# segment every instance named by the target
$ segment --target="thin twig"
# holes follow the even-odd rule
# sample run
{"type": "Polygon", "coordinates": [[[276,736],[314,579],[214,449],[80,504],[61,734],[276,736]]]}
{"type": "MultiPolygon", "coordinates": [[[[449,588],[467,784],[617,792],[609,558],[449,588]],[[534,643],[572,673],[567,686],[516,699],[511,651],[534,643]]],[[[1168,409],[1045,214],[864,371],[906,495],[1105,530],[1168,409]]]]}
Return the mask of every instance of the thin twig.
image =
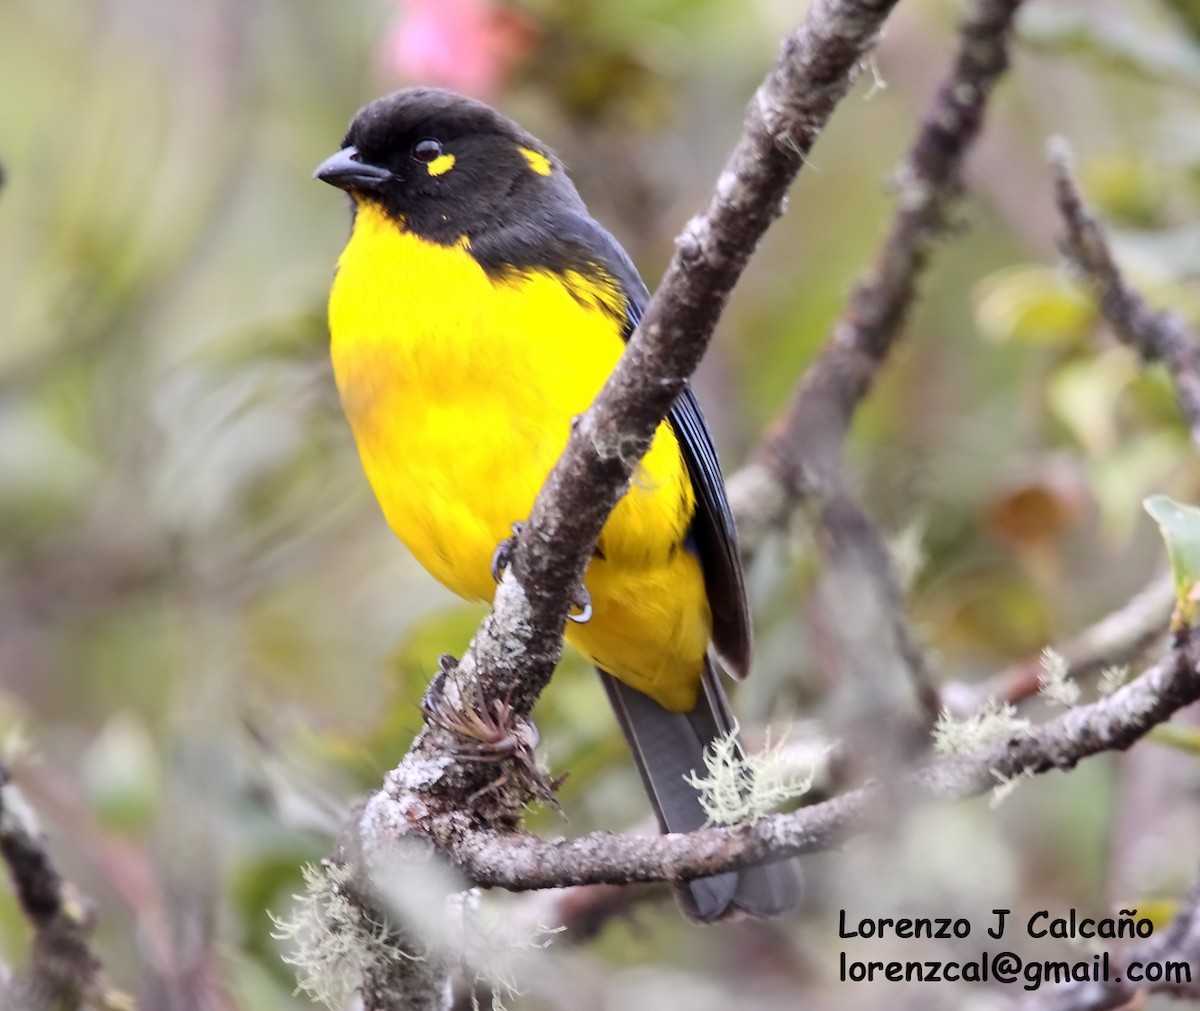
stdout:
{"type": "MultiPolygon", "coordinates": [[[[1066,674],[1077,681],[1110,667],[1131,662],[1166,634],[1176,600],[1173,584],[1169,578],[1158,578],[1140,591],[1127,602],[1076,635],[1052,649],[1066,661],[1066,674]]],[[[990,699],[1016,704],[1037,693],[1044,668],[1039,655],[1020,661],[977,684],[954,683],[943,686],[942,697],[951,710],[960,716],[975,712],[990,699]]]]}
{"type": "Polygon", "coordinates": [[[33,814],[14,783],[8,770],[0,765],[0,855],[7,865],[20,907],[35,933],[27,972],[7,982],[0,992],[0,1006],[29,1008],[81,1009],[86,1007],[107,1011],[134,1011],[133,999],[113,988],[105,979],[100,960],[91,947],[94,919],[90,903],[64,879],[52,861],[33,814]]]}
{"type": "Polygon", "coordinates": [[[1084,201],[1073,176],[1071,151],[1065,140],[1057,138],[1049,142],[1048,157],[1054,179],[1056,201],[1066,229],[1063,241],[1064,250],[1097,298],[1102,313],[1119,339],[1133,348],[1147,361],[1162,361],[1173,379],[1180,407],[1190,431],[1193,444],[1200,450],[1200,344],[1178,316],[1170,312],[1153,310],[1125,280],[1115,262],[1103,228],[1094,213],[1084,201]]]}
{"type": "MultiPolygon", "coordinates": [[[[897,210],[872,268],[861,278],[824,348],[803,378],[786,413],[776,423],[756,453],[756,460],[788,493],[767,498],[770,503],[785,510],[750,526],[750,543],[756,531],[784,520],[795,498],[815,494],[840,468],[842,446],[854,412],[872,385],[883,360],[899,338],[935,241],[949,232],[962,190],[961,174],[964,158],[979,132],[989,96],[1008,64],[1007,45],[1019,0],[976,0],[963,24],[954,65],[938,89],[908,154],[896,174],[897,210]]],[[[752,471],[748,480],[763,481],[762,471],[752,471]]]]}
{"type": "MultiPolygon", "coordinates": [[[[790,814],[764,817],[752,825],[736,828],[710,828],[684,835],[637,837],[597,833],[570,840],[544,840],[530,835],[471,829],[466,813],[449,814],[440,826],[445,849],[458,867],[477,883],[516,890],[593,883],[621,884],[663,880],[677,882],[780,858],[834,848],[867,826],[867,816],[880,804],[881,785],[869,785],[790,814]]],[[[982,752],[942,759],[900,779],[900,788],[909,796],[948,801],[976,795],[1017,777],[1073,768],[1080,760],[1102,752],[1126,749],[1179,709],[1200,699],[1200,634],[1190,632],[1174,646],[1167,657],[1114,694],[1075,708],[1027,732],[1014,733],[1006,742],[982,752]]]]}
{"type": "Polygon", "coordinates": [[[856,589],[854,606],[837,608],[842,615],[866,610],[877,618],[868,644],[850,628],[837,636],[840,666],[849,672],[872,670],[879,676],[868,685],[854,686],[859,699],[876,699],[890,712],[898,711],[893,671],[905,672],[928,723],[941,707],[925,656],[903,610],[902,593],[884,539],[848,490],[842,471],[843,444],[855,411],[873,384],[887,354],[899,338],[936,240],[950,231],[961,194],[963,161],[980,130],[989,96],[1008,64],[1007,46],[1020,0],[976,0],[962,24],[957,54],[923,118],[919,131],[895,178],[897,209],[873,267],[860,280],[819,356],[802,379],[787,410],[761,444],[750,467],[730,478],[730,494],[746,551],[752,552],[764,533],[784,521],[800,502],[814,498],[820,505],[814,514],[823,532],[827,568],[839,583],[856,589]],[[837,535],[848,522],[855,528],[853,540],[837,535]]]}

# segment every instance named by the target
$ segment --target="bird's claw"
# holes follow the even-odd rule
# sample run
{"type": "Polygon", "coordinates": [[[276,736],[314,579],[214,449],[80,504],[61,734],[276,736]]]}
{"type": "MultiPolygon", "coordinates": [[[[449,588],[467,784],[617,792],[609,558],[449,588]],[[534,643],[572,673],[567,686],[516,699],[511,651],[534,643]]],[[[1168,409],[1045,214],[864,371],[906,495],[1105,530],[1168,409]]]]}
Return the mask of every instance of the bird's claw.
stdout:
{"type": "Polygon", "coordinates": [[[569,610],[567,616],[570,621],[579,624],[585,624],[591,619],[593,612],[593,607],[590,595],[585,586],[581,583],[578,588],[571,605],[574,611],[569,610]]]}
{"type": "Polygon", "coordinates": [[[442,654],[439,658],[437,671],[427,686],[422,698],[420,705],[423,712],[437,711],[440,707],[446,679],[449,674],[457,665],[457,661],[451,654],[442,654]]]}
{"type": "MultiPolygon", "coordinates": [[[[490,564],[490,573],[495,583],[499,584],[511,562],[524,525],[522,521],[512,523],[512,535],[499,543],[495,549],[490,564]]],[[[592,618],[593,610],[590,594],[582,583],[571,603],[572,610],[568,612],[568,619],[574,623],[585,624],[592,618]]]]}
{"type": "Polygon", "coordinates": [[[521,521],[517,521],[511,525],[512,535],[499,543],[494,551],[490,565],[490,573],[495,583],[499,584],[506,570],[511,563],[519,537],[524,525],[521,521]]]}

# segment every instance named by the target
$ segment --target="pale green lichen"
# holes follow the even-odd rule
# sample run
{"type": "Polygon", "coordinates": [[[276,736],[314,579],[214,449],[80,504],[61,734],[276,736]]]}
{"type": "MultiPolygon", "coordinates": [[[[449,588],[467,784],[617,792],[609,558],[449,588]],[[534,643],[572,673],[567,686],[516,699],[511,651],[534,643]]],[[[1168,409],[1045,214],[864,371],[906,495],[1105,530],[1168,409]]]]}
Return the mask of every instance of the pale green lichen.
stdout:
{"type": "Polygon", "coordinates": [[[1129,676],[1129,669],[1127,665],[1118,664],[1105,667],[1099,677],[1098,686],[1100,694],[1104,696],[1110,696],[1116,693],[1126,682],[1129,676]]]}
{"type": "Polygon", "coordinates": [[[1004,776],[995,770],[991,770],[993,777],[997,780],[997,784],[992,790],[989,796],[989,807],[994,809],[1000,806],[1016,789],[1021,782],[1033,778],[1034,774],[1031,769],[1025,769],[1020,773],[1011,777],[1004,776]]]}
{"type": "Polygon", "coordinates": [[[924,544],[927,533],[928,523],[924,517],[918,517],[887,539],[887,546],[897,586],[901,593],[906,593],[912,589],[928,561],[924,544]]]}
{"type": "Polygon", "coordinates": [[[729,825],[755,821],[783,804],[799,798],[811,789],[816,769],[811,766],[800,772],[787,757],[786,738],[772,746],[769,737],[762,751],[749,755],[743,754],[738,742],[736,726],[730,733],[714,740],[705,752],[704,759],[707,775],[692,773],[684,779],[699,792],[701,805],[710,824],[729,825]]]}
{"type": "Polygon", "coordinates": [[[1032,731],[1032,723],[1017,716],[1015,708],[1010,704],[989,700],[980,710],[960,720],[954,717],[948,708],[943,708],[933,729],[933,742],[935,751],[947,755],[959,755],[972,753],[1017,736],[1026,736],[1032,731]]]}
{"type": "Polygon", "coordinates": [[[298,991],[332,1009],[341,1009],[354,997],[366,973],[402,959],[421,960],[423,955],[402,951],[385,924],[373,921],[349,895],[350,870],[330,863],[306,865],[302,871],[306,892],[294,896],[297,904],[288,918],[269,913],[274,927],[272,937],[289,945],[291,952],[283,957],[284,962],[295,968],[298,991]]]}
{"type": "Polygon", "coordinates": [[[0,763],[10,769],[23,765],[32,763],[35,757],[35,752],[32,741],[22,723],[14,722],[0,734],[0,763]]]}
{"type": "Polygon", "coordinates": [[[872,100],[880,93],[887,89],[888,85],[880,70],[875,56],[867,56],[863,63],[871,78],[871,82],[866,93],[863,98],[864,102],[872,100]]]}
{"type": "Polygon", "coordinates": [[[1039,676],[1039,695],[1047,702],[1067,708],[1074,706],[1079,700],[1081,692],[1079,685],[1070,678],[1070,665],[1065,657],[1051,647],[1046,647],[1042,652],[1040,661],[1042,670],[1039,676]]]}
{"type": "Polygon", "coordinates": [[[530,932],[513,930],[513,919],[503,903],[486,903],[478,901],[478,890],[473,890],[463,895],[475,899],[462,904],[463,925],[461,943],[461,967],[464,975],[472,981],[470,1000],[472,1011],[482,1011],[478,993],[481,988],[491,991],[490,1011],[507,1011],[509,1002],[517,1000],[523,993],[518,983],[518,973],[526,969],[525,960],[548,947],[553,941],[553,936],[567,928],[550,928],[539,924],[530,932]]]}

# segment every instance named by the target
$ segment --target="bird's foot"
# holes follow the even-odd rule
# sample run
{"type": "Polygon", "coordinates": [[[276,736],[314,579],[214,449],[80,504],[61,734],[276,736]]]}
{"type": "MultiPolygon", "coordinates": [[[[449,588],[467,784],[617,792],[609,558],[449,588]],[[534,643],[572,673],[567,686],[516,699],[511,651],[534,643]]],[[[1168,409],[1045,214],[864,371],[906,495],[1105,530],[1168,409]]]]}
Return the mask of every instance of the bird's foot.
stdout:
{"type": "Polygon", "coordinates": [[[429,722],[428,713],[443,710],[446,705],[444,698],[444,687],[447,676],[458,666],[458,660],[452,654],[444,653],[439,656],[437,671],[429,683],[422,697],[420,705],[422,713],[426,715],[426,722],[429,722]]]}
{"type": "Polygon", "coordinates": [[[499,543],[494,551],[491,561],[490,570],[493,580],[498,584],[501,580],[505,571],[511,563],[518,539],[524,526],[524,522],[518,521],[511,525],[512,535],[499,543]]]}
{"type": "Polygon", "coordinates": [[[497,699],[475,705],[464,702],[460,709],[448,699],[443,691],[445,676],[444,672],[436,676],[427,690],[421,704],[422,713],[426,723],[452,734],[458,741],[457,757],[470,760],[497,761],[519,755],[532,755],[539,741],[539,735],[533,723],[517,714],[508,701],[497,699]]]}
{"type": "Polygon", "coordinates": [[[515,805],[518,809],[531,797],[555,808],[559,807],[554,795],[562,779],[552,779],[541,767],[536,756],[539,734],[534,724],[517,713],[507,700],[494,699],[488,703],[454,705],[442,692],[446,675],[444,669],[434,678],[422,702],[422,712],[426,723],[451,735],[454,739],[453,754],[459,761],[492,763],[499,766],[499,774],[472,794],[467,801],[473,803],[484,795],[495,794],[500,800],[506,786],[513,786],[517,795],[515,805]]]}
{"type": "MultiPolygon", "coordinates": [[[[524,522],[517,521],[511,525],[512,535],[499,543],[495,549],[490,564],[490,573],[495,583],[499,584],[512,560],[518,540],[524,527],[524,522]]],[[[570,621],[580,624],[588,623],[594,613],[591,598],[587,588],[581,584],[578,589],[571,603],[571,609],[567,616],[570,621]]]]}

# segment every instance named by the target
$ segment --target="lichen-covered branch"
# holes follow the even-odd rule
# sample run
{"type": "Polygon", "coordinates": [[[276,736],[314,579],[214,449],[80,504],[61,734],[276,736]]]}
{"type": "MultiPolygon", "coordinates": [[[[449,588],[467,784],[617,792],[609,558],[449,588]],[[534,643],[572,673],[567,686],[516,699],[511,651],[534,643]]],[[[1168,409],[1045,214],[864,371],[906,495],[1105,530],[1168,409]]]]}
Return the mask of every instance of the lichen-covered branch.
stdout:
{"type": "Polygon", "coordinates": [[[100,1011],[133,1011],[132,999],[113,988],[105,979],[99,958],[92,949],[93,917],[89,902],[64,879],[52,861],[36,820],[5,767],[0,766],[0,855],[7,866],[20,908],[33,929],[33,941],[27,971],[0,982],[0,1007],[60,1009],[64,1011],[94,1007],[100,1011]]]}
{"type": "Polygon", "coordinates": [[[1095,295],[1102,313],[1117,336],[1148,361],[1162,361],[1172,377],[1182,413],[1189,427],[1193,444],[1200,450],[1200,344],[1178,316],[1169,312],[1155,310],[1127,283],[1117,267],[1101,224],[1083,199],[1072,173],[1070,150],[1065,141],[1058,139],[1051,143],[1048,154],[1054,179],[1056,201],[1065,226],[1064,250],[1095,295]]]}
{"type": "MultiPolygon", "coordinates": [[[[593,883],[619,884],[664,880],[676,882],[777,858],[830,849],[864,829],[881,801],[879,785],[869,785],[790,814],[769,816],[742,828],[709,828],[691,834],[648,837],[595,833],[575,839],[547,840],[524,834],[472,830],[464,814],[447,815],[448,853],[459,868],[477,882],[516,890],[593,883]]],[[[1200,634],[1188,631],[1164,660],[1112,695],[1074,709],[1027,732],[1015,732],[1002,744],[979,752],[943,758],[892,783],[908,797],[947,801],[980,794],[1016,777],[1072,768],[1088,756],[1125,749],[1181,708],[1200,699],[1200,634]]]]}

